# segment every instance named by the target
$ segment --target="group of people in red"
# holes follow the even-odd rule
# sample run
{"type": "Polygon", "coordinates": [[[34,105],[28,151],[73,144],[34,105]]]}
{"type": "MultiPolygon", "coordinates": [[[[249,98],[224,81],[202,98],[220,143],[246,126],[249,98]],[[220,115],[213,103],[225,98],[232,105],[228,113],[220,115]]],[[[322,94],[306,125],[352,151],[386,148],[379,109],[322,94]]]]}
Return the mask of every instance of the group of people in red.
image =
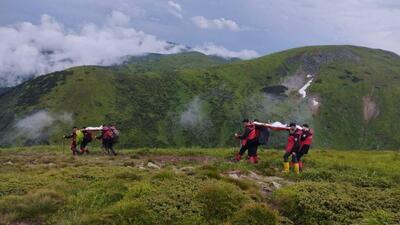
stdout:
{"type": "Polygon", "coordinates": [[[107,125],[103,124],[102,126],[98,127],[83,127],[79,130],[75,125],[72,129],[72,132],[68,135],[64,135],[63,138],[71,139],[71,143],[70,148],[73,155],[89,154],[88,143],[92,142],[93,138],[94,132],[98,131],[102,132],[94,138],[102,142],[102,148],[105,153],[109,155],[117,155],[113,147],[115,143],[117,143],[119,135],[119,132],[115,126],[111,124],[107,125]],[[77,149],[79,144],[79,150],[77,149]]]}
{"type": "Polygon", "coordinates": [[[257,120],[251,121],[248,119],[244,119],[243,121],[244,128],[244,132],[240,134],[235,133],[235,137],[241,140],[241,146],[239,151],[234,158],[235,161],[240,161],[247,149],[248,152],[248,159],[250,163],[258,163],[257,150],[259,145],[265,145],[268,140],[270,131],[288,131],[288,136],[284,155],[283,172],[289,173],[291,167],[293,167],[294,172],[297,174],[303,170],[303,164],[302,157],[307,154],[312,143],[313,135],[313,131],[306,123],[301,126],[291,122],[289,125],[285,125],[278,122],[272,123],[261,123],[257,120]],[[291,156],[291,162],[288,161],[291,156]]]}

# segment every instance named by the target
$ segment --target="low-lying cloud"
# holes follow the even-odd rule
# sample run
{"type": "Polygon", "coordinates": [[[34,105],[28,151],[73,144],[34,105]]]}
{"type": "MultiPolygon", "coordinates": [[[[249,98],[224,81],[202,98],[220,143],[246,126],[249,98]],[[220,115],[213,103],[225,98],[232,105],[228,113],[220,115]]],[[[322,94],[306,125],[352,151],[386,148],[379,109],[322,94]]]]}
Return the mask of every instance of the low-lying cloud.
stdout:
{"type": "Polygon", "coordinates": [[[82,27],[78,33],[67,29],[60,23],[50,16],[44,14],[41,18],[41,22],[37,25],[27,22],[20,23],[16,25],[7,27],[0,27],[0,84],[9,86],[17,84],[22,77],[34,76],[64,69],[69,67],[81,65],[110,65],[121,62],[123,56],[130,55],[139,55],[151,52],[167,54],[180,52],[184,46],[173,44],[127,26],[129,23],[130,18],[121,12],[115,11],[110,15],[106,24],[100,27],[94,24],[87,24],[82,27]]]}
{"type": "Polygon", "coordinates": [[[202,113],[202,102],[199,97],[195,97],[188,105],[188,106],[185,111],[181,114],[180,122],[182,126],[187,127],[189,126],[190,127],[194,126],[202,122],[203,118],[204,120],[202,113]]]}
{"type": "Polygon", "coordinates": [[[52,114],[45,110],[42,110],[27,116],[21,119],[16,122],[14,127],[16,130],[16,137],[22,137],[28,139],[36,139],[47,136],[51,133],[52,126],[57,123],[72,124],[73,120],[72,115],[73,114],[64,112],[65,113],[52,114]]]}
{"type": "MultiPolygon", "coordinates": [[[[101,26],[89,23],[82,26],[80,30],[76,31],[68,29],[54,18],[48,15],[42,15],[39,25],[28,22],[24,22],[5,27],[0,27],[0,86],[13,86],[28,78],[64,69],[75,66],[86,65],[99,65],[106,66],[121,63],[126,55],[142,55],[148,53],[157,53],[166,54],[177,53],[188,49],[186,46],[176,44],[163,40],[161,40],[154,36],[130,27],[130,17],[119,11],[113,11],[108,17],[107,22],[101,26]]],[[[256,52],[249,50],[245,50],[237,52],[230,51],[222,47],[208,44],[203,46],[197,47],[194,49],[206,54],[227,57],[236,57],[246,59],[258,56],[256,52]]],[[[183,11],[180,5],[169,0],[169,7],[177,12],[183,11]]]]}
{"type": "Polygon", "coordinates": [[[233,51],[229,50],[222,46],[215,45],[214,43],[207,43],[205,44],[200,46],[196,46],[193,50],[201,52],[207,55],[214,55],[222,57],[234,58],[247,59],[258,57],[259,55],[256,51],[252,50],[245,49],[238,51],[233,51]]]}

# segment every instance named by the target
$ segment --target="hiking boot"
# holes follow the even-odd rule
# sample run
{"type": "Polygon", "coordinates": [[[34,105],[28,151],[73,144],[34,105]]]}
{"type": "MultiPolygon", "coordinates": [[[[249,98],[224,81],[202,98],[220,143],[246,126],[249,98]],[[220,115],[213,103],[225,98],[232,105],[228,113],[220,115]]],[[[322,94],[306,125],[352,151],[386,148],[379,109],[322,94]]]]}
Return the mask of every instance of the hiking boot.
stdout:
{"type": "Polygon", "coordinates": [[[253,164],[257,164],[258,162],[258,160],[256,156],[252,156],[249,158],[249,162],[253,164]]]}
{"type": "Polygon", "coordinates": [[[300,171],[299,170],[299,163],[294,163],[294,168],[293,166],[294,170],[294,172],[297,176],[298,175],[300,171]]]}
{"type": "Polygon", "coordinates": [[[303,172],[303,162],[301,161],[298,162],[299,166],[299,171],[302,172],[303,172]]]}
{"type": "Polygon", "coordinates": [[[283,171],[281,172],[285,173],[289,173],[289,162],[284,162],[283,165],[283,171]]]}
{"type": "Polygon", "coordinates": [[[242,155],[238,154],[232,159],[232,161],[239,162],[241,160],[241,156],[242,155]]]}

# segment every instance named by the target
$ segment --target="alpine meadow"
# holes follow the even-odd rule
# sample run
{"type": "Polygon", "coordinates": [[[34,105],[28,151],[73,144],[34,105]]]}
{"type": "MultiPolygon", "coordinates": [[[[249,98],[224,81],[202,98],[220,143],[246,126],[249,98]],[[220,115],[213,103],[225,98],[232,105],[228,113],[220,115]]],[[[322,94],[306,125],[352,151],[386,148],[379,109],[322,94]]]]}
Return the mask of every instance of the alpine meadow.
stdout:
{"type": "Polygon", "coordinates": [[[346,45],[328,45],[296,48],[248,60],[207,55],[189,50],[173,54],[149,54],[125,57],[123,63],[110,66],[80,66],[39,76],[12,87],[2,87],[0,91],[0,225],[182,225],[194,224],[255,225],[311,225],[318,224],[391,225],[400,224],[400,137],[396,131],[400,129],[400,56],[389,51],[346,45]],[[292,153],[297,141],[303,143],[297,147],[304,149],[304,139],[297,140],[292,130],[311,133],[305,158],[292,153]],[[257,126],[265,126],[270,135],[263,147],[250,148],[250,135],[260,136],[257,126]],[[119,141],[106,141],[107,132],[119,141]],[[243,151],[248,150],[249,160],[242,159],[243,151]],[[245,124],[245,134],[233,134],[243,129],[241,122],[245,124]],[[285,155],[282,171],[283,148],[291,154],[285,155]],[[280,129],[289,131],[289,139],[286,132],[273,132],[280,129]],[[96,138],[92,132],[102,132],[96,138]],[[242,139],[240,147],[237,139],[242,139]]]}

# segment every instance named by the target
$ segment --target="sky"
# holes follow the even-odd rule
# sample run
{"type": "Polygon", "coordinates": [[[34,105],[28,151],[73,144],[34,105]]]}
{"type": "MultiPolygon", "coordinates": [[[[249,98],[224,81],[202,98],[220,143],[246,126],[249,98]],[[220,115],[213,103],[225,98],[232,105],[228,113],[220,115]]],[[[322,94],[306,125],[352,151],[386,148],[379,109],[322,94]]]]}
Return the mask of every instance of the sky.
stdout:
{"type": "Polygon", "coordinates": [[[188,47],[206,54],[248,59],[296,47],[316,45],[348,44],[388,50],[400,54],[400,1],[394,0],[253,0],[84,0],[0,0],[0,85],[12,86],[31,76],[35,76],[79,65],[110,65],[120,63],[126,55],[142,55],[149,52],[164,53],[176,53],[184,50],[188,47]]]}

